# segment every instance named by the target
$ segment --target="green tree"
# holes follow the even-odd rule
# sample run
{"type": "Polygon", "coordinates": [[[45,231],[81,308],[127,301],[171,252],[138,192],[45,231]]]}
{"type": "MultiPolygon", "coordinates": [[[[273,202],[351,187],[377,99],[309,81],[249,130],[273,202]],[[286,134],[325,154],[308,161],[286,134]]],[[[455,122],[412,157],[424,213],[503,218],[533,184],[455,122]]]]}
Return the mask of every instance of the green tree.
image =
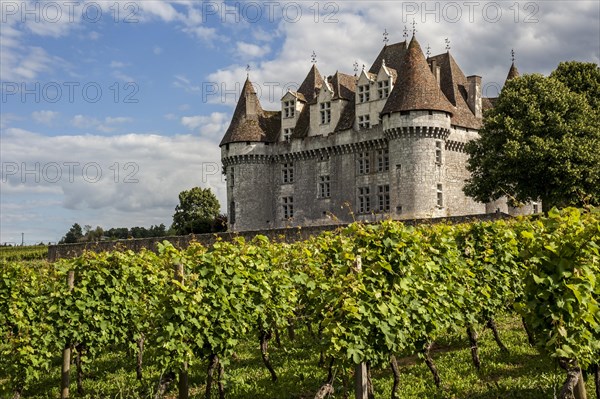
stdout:
{"type": "Polygon", "coordinates": [[[204,233],[211,232],[215,223],[215,219],[219,216],[220,206],[219,201],[209,188],[205,189],[199,187],[195,187],[191,189],[182,191],[179,195],[179,203],[175,209],[172,228],[177,234],[204,233]]]}
{"type": "Polygon", "coordinates": [[[78,223],[75,223],[60,241],[60,243],[76,243],[80,241],[83,237],[83,231],[81,227],[78,223]]]}
{"type": "Polygon", "coordinates": [[[534,74],[512,79],[507,82],[498,99],[496,106],[485,115],[484,125],[480,132],[480,138],[467,144],[466,150],[470,157],[467,166],[471,176],[464,188],[465,193],[479,201],[484,202],[507,195],[521,202],[542,200],[545,212],[554,206],[580,205],[584,203],[598,204],[600,199],[600,123],[584,95],[573,92],[563,83],[555,78],[534,74]]]}
{"type": "Polygon", "coordinates": [[[594,63],[588,63],[573,61],[568,62],[561,62],[558,66],[556,70],[551,73],[550,77],[557,79],[566,85],[572,91],[584,95],[589,103],[596,111],[600,111],[600,67],[594,63]]]}

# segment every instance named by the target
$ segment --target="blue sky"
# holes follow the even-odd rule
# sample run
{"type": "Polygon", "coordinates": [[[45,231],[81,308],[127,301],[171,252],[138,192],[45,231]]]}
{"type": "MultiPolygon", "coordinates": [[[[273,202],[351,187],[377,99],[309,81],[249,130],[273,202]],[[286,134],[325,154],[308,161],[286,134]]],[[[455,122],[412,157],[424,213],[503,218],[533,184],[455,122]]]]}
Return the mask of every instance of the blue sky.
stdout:
{"type": "Polygon", "coordinates": [[[148,1],[57,1],[1,0],[0,53],[1,106],[0,117],[0,151],[2,170],[0,193],[0,242],[20,243],[23,232],[26,243],[57,242],[73,223],[110,228],[170,224],[179,192],[195,186],[210,187],[224,205],[225,189],[220,170],[219,142],[226,129],[247,72],[259,91],[263,107],[275,110],[287,87],[297,87],[311,66],[311,52],[317,53],[317,66],[324,76],[340,71],[352,74],[355,62],[368,68],[382,47],[383,31],[388,30],[390,43],[402,41],[404,26],[411,30],[414,18],[420,45],[435,54],[445,51],[445,38],[450,39],[450,50],[466,75],[482,75],[485,94],[495,97],[507,74],[513,47],[520,73],[550,73],[560,61],[574,60],[600,62],[600,8],[598,1],[498,2],[288,1],[284,2],[148,1]]]}

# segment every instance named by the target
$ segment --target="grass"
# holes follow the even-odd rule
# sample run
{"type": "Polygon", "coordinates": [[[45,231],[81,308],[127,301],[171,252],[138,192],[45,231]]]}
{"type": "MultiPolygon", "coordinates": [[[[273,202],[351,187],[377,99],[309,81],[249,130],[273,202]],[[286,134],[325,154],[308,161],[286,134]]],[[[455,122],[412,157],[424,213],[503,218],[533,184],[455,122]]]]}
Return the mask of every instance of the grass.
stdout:
{"type": "MultiPolygon", "coordinates": [[[[564,380],[564,374],[549,357],[542,355],[528,345],[524,331],[517,317],[511,316],[497,320],[501,336],[510,353],[504,354],[500,352],[489,330],[480,331],[480,356],[483,366],[478,372],[472,363],[466,335],[449,334],[438,341],[433,357],[442,379],[442,389],[436,389],[430,371],[418,357],[397,355],[401,373],[399,396],[403,399],[441,398],[448,399],[495,399],[500,398],[521,399],[552,398],[564,380]]],[[[271,341],[270,358],[280,380],[272,382],[269,374],[262,362],[257,341],[244,343],[226,368],[225,383],[228,398],[236,399],[247,398],[299,399],[312,398],[327,376],[326,368],[317,366],[318,356],[303,338],[301,333],[293,343],[282,337],[283,347],[279,348],[271,341]]],[[[152,362],[153,353],[149,350],[145,355],[144,381],[138,382],[135,376],[135,356],[116,349],[104,354],[96,359],[90,359],[85,368],[86,377],[83,383],[86,395],[82,396],[76,393],[75,373],[72,374],[71,398],[149,398],[160,377],[160,372],[152,362]]],[[[60,368],[60,359],[57,358],[51,372],[24,392],[23,398],[59,398],[60,368]]],[[[373,369],[372,374],[376,398],[391,398],[392,380],[390,367],[373,369]]],[[[189,378],[190,386],[190,397],[204,397],[207,362],[203,361],[191,366],[189,378]]],[[[342,398],[344,380],[352,398],[353,383],[351,370],[343,370],[338,366],[334,385],[336,392],[331,398],[342,398]]],[[[0,398],[11,397],[6,378],[0,369],[0,398]]],[[[176,383],[166,394],[169,399],[177,398],[176,383]]],[[[588,384],[588,393],[594,389],[591,380],[588,384]]],[[[218,397],[216,387],[213,387],[213,396],[218,397]]]]}

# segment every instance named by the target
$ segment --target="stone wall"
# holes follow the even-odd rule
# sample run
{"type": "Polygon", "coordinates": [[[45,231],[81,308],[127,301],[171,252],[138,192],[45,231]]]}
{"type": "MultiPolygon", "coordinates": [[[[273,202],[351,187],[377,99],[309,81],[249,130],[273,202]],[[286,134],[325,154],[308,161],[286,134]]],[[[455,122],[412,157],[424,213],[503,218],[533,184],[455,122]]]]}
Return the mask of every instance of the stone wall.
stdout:
{"type": "MultiPolygon", "coordinates": [[[[92,251],[97,252],[119,250],[128,250],[139,251],[144,248],[152,250],[157,250],[157,244],[166,240],[178,248],[185,248],[192,242],[197,242],[209,247],[219,238],[223,240],[230,240],[237,236],[250,240],[257,235],[263,235],[274,241],[290,243],[307,239],[323,232],[345,227],[347,224],[332,225],[312,226],[250,231],[180,236],[176,236],[96,242],[69,244],[51,245],[48,250],[48,261],[53,262],[59,259],[78,257],[85,251],[92,251]]],[[[445,223],[463,223],[473,221],[486,221],[511,218],[511,216],[504,213],[492,213],[492,214],[457,216],[453,217],[401,220],[406,225],[445,223]]]]}

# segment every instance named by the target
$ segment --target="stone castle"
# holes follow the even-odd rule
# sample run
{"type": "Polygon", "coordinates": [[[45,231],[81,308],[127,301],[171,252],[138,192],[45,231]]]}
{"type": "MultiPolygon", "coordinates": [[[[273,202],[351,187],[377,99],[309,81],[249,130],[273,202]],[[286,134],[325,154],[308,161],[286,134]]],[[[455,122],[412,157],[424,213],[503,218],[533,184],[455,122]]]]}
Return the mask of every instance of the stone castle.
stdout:
{"type": "MultiPolygon", "coordinates": [[[[281,100],[281,111],[268,111],[263,109],[250,81],[246,79],[229,127],[220,143],[223,172],[226,176],[229,225],[232,231],[330,224],[356,220],[375,221],[385,218],[406,219],[484,214],[499,211],[513,214],[537,212],[537,203],[512,209],[504,198],[488,204],[478,203],[463,193],[464,182],[469,176],[466,166],[465,143],[478,137],[483,111],[493,106],[494,98],[482,98],[482,80],[480,76],[465,76],[449,52],[426,58],[414,34],[411,40],[384,46],[370,68],[354,76],[338,72],[324,78],[314,63],[297,91],[288,91],[281,100]]],[[[519,75],[513,63],[506,79],[519,75]]]]}

